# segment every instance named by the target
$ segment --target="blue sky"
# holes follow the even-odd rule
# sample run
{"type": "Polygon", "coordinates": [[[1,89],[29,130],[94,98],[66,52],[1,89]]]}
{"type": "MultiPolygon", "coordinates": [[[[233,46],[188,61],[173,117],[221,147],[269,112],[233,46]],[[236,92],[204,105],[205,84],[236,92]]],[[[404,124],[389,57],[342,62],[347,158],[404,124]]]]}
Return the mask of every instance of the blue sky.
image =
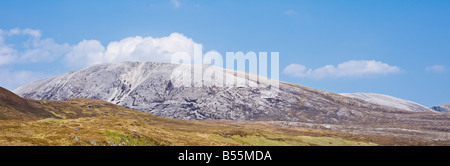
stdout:
{"type": "MultiPolygon", "coordinates": [[[[244,51],[267,52],[276,51],[280,53],[280,80],[338,93],[351,92],[365,92],[385,94],[417,102],[426,106],[450,103],[450,4],[448,0],[421,1],[417,0],[346,0],[272,1],[250,0],[246,1],[170,0],[151,1],[147,0],[126,1],[48,0],[40,1],[8,0],[0,2],[0,77],[0,85],[10,89],[14,89],[31,81],[63,73],[86,66],[92,62],[104,62],[99,56],[111,55],[115,46],[144,40],[163,44],[155,46],[155,49],[172,50],[170,43],[185,44],[202,43],[204,51],[215,50],[224,55],[228,51],[244,51]],[[114,41],[116,45],[109,47],[114,41]]],[[[115,58],[119,60],[127,58],[115,58]]]]}

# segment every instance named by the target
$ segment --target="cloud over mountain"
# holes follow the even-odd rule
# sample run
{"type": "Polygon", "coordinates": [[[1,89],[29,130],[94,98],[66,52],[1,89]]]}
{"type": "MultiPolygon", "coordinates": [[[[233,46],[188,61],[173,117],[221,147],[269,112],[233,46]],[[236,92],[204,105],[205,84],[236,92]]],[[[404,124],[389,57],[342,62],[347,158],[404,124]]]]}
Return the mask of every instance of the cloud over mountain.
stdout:
{"type": "Polygon", "coordinates": [[[192,56],[195,42],[191,39],[179,33],[173,33],[168,36],[159,38],[135,36],[137,37],[130,37],[117,41],[110,42],[106,47],[96,40],[85,40],[72,47],[71,51],[65,56],[65,63],[75,66],[88,66],[93,64],[97,64],[111,62],[130,61],[134,60],[143,61],[170,62],[171,56],[177,52],[185,52],[192,56]]]}
{"type": "MultiPolygon", "coordinates": [[[[5,76],[11,76],[20,73],[25,73],[32,76],[34,72],[25,70],[17,71],[8,69],[16,65],[47,65],[51,66],[60,65],[67,69],[76,69],[86,67],[95,64],[125,61],[141,61],[170,62],[171,56],[177,52],[184,52],[191,56],[193,55],[194,41],[180,33],[173,33],[168,36],[162,37],[140,36],[128,37],[118,41],[112,41],[103,46],[99,40],[83,40],[75,45],[71,45],[66,43],[61,44],[56,42],[51,38],[43,38],[40,30],[32,29],[22,29],[17,28],[9,30],[0,30],[0,75],[5,76]]],[[[7,88],[15,88],[14,84],[24,82],[22,77],[10,77],[7,79],[0,80],[0,84],[4,85],[7,88]]],[[[40,78],[30,77],[35,79],[27,81],[32,81],[40,78]]]]}
{"type": "Polygon", "coordinates": [[[62,62],[69,66],[78,67],[85,67],[94,64],[110,62],[116,62],[130,60],[152,61],[161,62],[169,62],[172,55],[177,52],[185,52],[192,56],[193,52],[193,47],[196,43],[191,39],[179,33],[173,33],[165,37],[155,38],[150,36],[146,37],[139,36],[133,37],[128,37],[118,41],[113,41],[104,47],[99,40],[84,40],[75,45],[70,45],[66,43],[62,44],[58,44],[51,38],[47,38],[41,39],[41,34],[40,30],[28,29],[13,29],[8,31],[0,30],[0,65],[36,62],[54,62],[61,56],[62,62]],[[6,43],[5,38],[12,38],[19,35],[27,37],[27,41],[17,44],[6,43]],[[23,47],[23,49],[19,49],[16,47],[23,47]]]}

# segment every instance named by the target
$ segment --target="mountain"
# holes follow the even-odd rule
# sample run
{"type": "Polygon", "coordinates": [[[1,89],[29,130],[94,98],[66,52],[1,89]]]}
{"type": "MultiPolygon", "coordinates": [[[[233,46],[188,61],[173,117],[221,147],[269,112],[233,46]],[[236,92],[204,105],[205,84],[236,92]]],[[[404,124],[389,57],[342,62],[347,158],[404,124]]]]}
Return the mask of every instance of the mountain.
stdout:
{"type": "Polygon", "coordinates": [[[407,100],[401,99],[386,95],[381,94],[369,93],[341,93],[340,95],[353,98],[360,99],[367,102],[381,105],[388,106],[404,110],[415,112],[435,112],[431,109],[416,103],[407,100]]]}
{"type": "Polygon", "coordinates": [[[179,87],[174,86],[180,79],[171,79],[171,74],[178,69],[187,70],[186,66],[174,64],[147,62],[123,62],[97,65],[54,77],[34,82],[13,91],[23,97],[40,100],[65,100],[73,98],[86,98],[102,100],[129,108],[162,116],[188,120],[214,120],[218,119],[237,120],[258,120],[304,122],[337,124],[348,123],[376,123],[396,117],[391,116],[408,110],[374,104],[360,100],[343,96],[329,92],[313,89],[290,83],[280,82],[279,90],[271,89],[269,81],[258,80],[256,75],[246,73],[227,70],[218,67],[204,65],[203,70],[223,71],[227,74],[239,79],[249,77],[250,81],[261,86],[255,87],[246,86],[242,87],[226,86],[220,87],[214,86],[214,80],[204,80],[204,86],[200,87],[183,86],[179,87]],[[274,92],[278,92],[276,96],[271,96],[274,92]]]}
{"type": "Polygon", "coordinates": [[[450,112],[450,103],[448,104],[441,105],[439,106],[434,106],[430,108],[432,109],[439,112],[450,112]]]}

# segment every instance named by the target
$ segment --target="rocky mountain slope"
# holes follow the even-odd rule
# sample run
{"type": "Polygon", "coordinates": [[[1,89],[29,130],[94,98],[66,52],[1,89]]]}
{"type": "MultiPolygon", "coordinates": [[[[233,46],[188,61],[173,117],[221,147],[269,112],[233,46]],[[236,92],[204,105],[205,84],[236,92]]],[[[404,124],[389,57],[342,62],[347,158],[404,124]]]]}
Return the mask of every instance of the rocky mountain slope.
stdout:
{"type": "Polygon", "coordinates": [[[432,109],[439,112],[450,112],[450,104],[443,104],[445,105],[435,106],[431,107],[431,109],[432,109]]]}
{"type": "Polygon", "coordinates": [[[381,105],[388,106],[404,110],[415,112],[434,112],[431,109],[424,106],[407,100],[401,99],[386,95],[381,94],[369,93],[343,93],[339,95],[341,95],[358,99],[360,99],[367,102],[381,105]]]}
{"type": "MultiPolygon", "coordinates": [[[[14,92],[25,98],[44,100],[65,100],[73,98],[84,98],[97,99],[109,102],[133,109],[151,113],[162,116],[188,120],[214,120],[218,119],[239,120],[258,120],[304,122],[334,124],[357,123],[365,123],[380,124],[398,120],[410,111],[393,107],[375,104],[357,99],[343,96],[329,92],[313,89],[293,84],[281,82],[278,90],[271,87],[269,82],[259,81],[255,75],[249,74],[250,82],[261,85],[257,87],[246,86],[242,87],[228,86],[220,87],[214,86],[214,80],[204,80],[204,87],[175,87],[176,82],[171,82],[171,75],[174,70],[179,70],[182,65],[147,62],[123,62],[97,65],[50,78],[34,82],[14,90],[14,92]]],[[[246,73],[223,70],[227,74],[242,79],[246,77],[246,73]]],[[[216,70],[222,70],[222,68],[204,65],[203,70],[211,69],[216,70]]],[[[182,79],[173,79],[177,81],[182,79]]]]}

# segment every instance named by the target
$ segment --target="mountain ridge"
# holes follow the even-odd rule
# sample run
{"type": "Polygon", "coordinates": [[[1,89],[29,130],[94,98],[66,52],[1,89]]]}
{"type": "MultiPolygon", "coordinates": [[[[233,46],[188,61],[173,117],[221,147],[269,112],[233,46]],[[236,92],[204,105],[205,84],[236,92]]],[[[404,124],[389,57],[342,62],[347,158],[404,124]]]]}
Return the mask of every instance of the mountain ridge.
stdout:
{"type": "Polygon", "coordinates": [[[360,99],[371,103],[388,106],[397,108],[410,111],[417,112],[434,112],[434,111],[424,106],[414,102],[402,99],[387,95],[374,93],[341,93],[339,94],[348,97],[350,97],[360,99]]]}
{"type": "MultiPolygon", "coordinates": [[[[260,81],[254,75],[243,72],[229,73],[234,71],[225,70],[221,68],[213,67],[212,70],[223,70],[225,74],[231,75],[238,79],[242,79],[248,76],[250,82],[267,86],[251,87],[247,85],[243,87],[232,87],[228,86],[220,87],[214,86],[214,80],[204,80],[204,87],[174,87],[170,75],[181,65],[149,62],[123,62],[95,65],[90,67],[34,82],[14,90],[18,94],[23,97],[40,100],[66,100],[72,98],[88,98],[106,101],[133,109],[151,113],[162,116],[188,120],[212,120],[216,119],[239,120],[260,120],[293,121],[331,123],[348,123],[361,122],[361,118],[373,119],[373,123],[380,120],[375,118],[381,112],[396,114],[405,110],[374,104],[328,92],[288,83],[280,82],[279,89],[275,89],[277,93],[276,97],[271,96],[275,90],[270,88],[270,83],[260,81]]],[[[211,69],[211,66],[204,65],[203,70],[211,69]]]]}

